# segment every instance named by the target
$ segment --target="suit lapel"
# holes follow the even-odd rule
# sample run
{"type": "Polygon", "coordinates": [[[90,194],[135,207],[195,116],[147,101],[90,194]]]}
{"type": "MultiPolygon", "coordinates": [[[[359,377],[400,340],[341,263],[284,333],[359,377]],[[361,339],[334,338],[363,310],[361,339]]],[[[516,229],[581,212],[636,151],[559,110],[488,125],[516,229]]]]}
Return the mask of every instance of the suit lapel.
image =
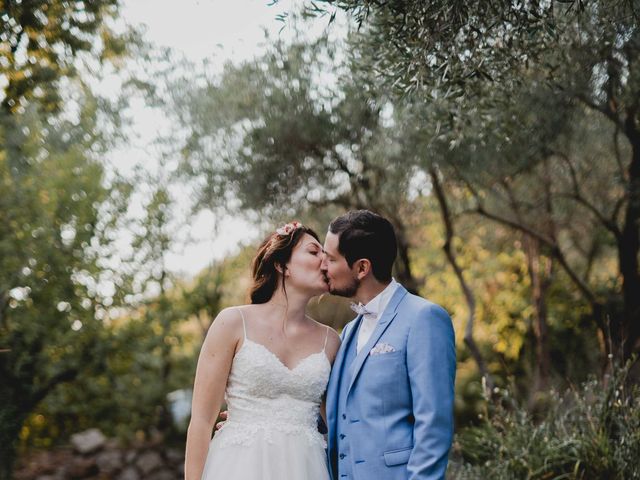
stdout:
{"type": "Polygon", "coordinates": [[[397,314],[397,308],[400,302],[408,292],[402,285],[399,285],[378,322],[375,329],[367,343],[363,347],[354,361],[353,372],[347,392],[348,395],[366,359],[368,358],[370,349],[375,345],[397,314]]]}
{"type": "Polygon", "coordinates": [[[339,391],[339,377],[343,371],[343,365],[349,344],[352,340],[354,333],[358,331],[359,325],[362,319],[362,315],[359,315],[355,320],[351,328],[347,331],[345,336],[342,340],[341,345],[337,353],[332,367],[332,371],[327,388],[327,422],[332,425],[335,421],[335,417],[337,410],[337,403],[339,391]]]}
{"type": "Polygon", "coordinates": [[[352,340],[352,338],[359,328],[360,322],[362,321],[363,315],[358,315],[353,323],[352,327],[346,333],[345,337],[342,342],[336,359],[334,363],[341,362],[344,360],[344,356],[346,355],[346,351],[349,344],[352,340]]]}

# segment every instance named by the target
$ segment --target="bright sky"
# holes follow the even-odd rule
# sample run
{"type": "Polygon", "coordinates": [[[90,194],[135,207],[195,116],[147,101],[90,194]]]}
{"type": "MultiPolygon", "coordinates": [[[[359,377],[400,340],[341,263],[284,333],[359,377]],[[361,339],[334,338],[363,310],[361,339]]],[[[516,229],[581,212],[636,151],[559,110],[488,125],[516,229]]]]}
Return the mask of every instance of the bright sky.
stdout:
{"type": "MultiPolygon", "coordinates": [[[[272,36],[287,36],[289,27],[276,19],[277,15],[291,10],[301,3],[293,0],[281,0],[275,5],[269,6],[270,0],[182,0],[178,2],[166,0],[125,0],[121,15],[125,22],[134,25],[145,25],[145,38],[156,45],[169,47],[197,62],[208,57],[221,67],[227,60],[240,61],[260,53],[265,29],[272,36]]],[[[218,219],[208,212],[203,212],[200,216],[180,230],[173,251],[167,256],[168,268],[177,273],[193,275],[203,268],[213,259],[218,259],[234,251],[238,244],[238,239],[255,238],[258,233],[255,228],[239,219],[218,219]]],[[[113,153],[111,160],[118,170],[127,173],[135,163],[142,164],[148,169],[158,168],[153,147],[149,145],[158,131],[169,126],[154,112],[140,104],[133,107],[135,142],[113,153]]],[[[189,204],[189,192],[177,190],[178,211],[185,211],[189,204]]],[[[318,34],[327,26],[327,18],[316,20],[318,34]]]]}
{"type": "Polygon", "coordinates": [[[122,15],[125,20],[132,24],[147,24],[147,39],[159,45],[165,45],[181,51],[194,61],[214,55],[223,59],[246,59],[257,53],[257,47],[263,38],[262,29],[265,28],[275,35],[284,25],[276,20],[276,16],[291,9],[296,3],[289,0],[282,0],[270,7],[268,0],[182,0],[178,2],[166,0],[125,0],[122,15]]]}

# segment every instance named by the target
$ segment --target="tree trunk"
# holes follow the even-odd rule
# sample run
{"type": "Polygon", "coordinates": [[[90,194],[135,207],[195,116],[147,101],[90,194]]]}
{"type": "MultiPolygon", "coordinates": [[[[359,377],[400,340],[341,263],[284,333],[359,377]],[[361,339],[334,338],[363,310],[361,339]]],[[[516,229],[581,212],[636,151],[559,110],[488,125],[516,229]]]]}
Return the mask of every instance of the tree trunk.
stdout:
{"type": "Polygon", "coordinates": [[[547,316],[546,293],[550,284],[553,263],[551,259],[541,257],[539,242],[525,235],[524,240],[524,249],[527,257],[528,271],[531,283],[531,293],[534,316],[532,327],[535,339],[535,353],[534,380],[531,398],[538,392],[548,390],[551,365],[547,316]]]}
{"type": "Polygon", "coordinates": [[[445,243],[443,247],[446,257],[454,271],[464,295],[467,304],[468,312],[468,318],[465,330],[464,341],[472,356],[478,368],[480,375],[485,379],[486,387],[488,391],[484,392],[487,398],[493,398],[494,394],[495,383],[492,376],[488,371],[486,364],[476,343],[473,336],[473,331],[475,319],[475,297],[464,277],[462,270],[457,261],[452,242],[454,235],[454,225],[443,188],[436,168],[431,168],[429,172],[435,194],[439,204],[445,230],[445,243]]]}
{"type": "Polygon", "coordinates": [[[7,379],[3,379],[3,384],[0,392],[0,480],[8,480],[12,478],[13,469],[17,453],[17,443],[21,429],[29,413],[28,404],[33,403],[28,401],[28,393],[24,387],[19,385],[14,386],[13,382],[8,382],[7,379]]]}
{"type": "MultiPolygon", "coordinates": [[[[167,340],[170,334],[171,328],[171,305],[166,293],[165,284],[168,274],[163,262],[162,270],[160,280],[160,297],[157,304],[157,313],[162,330],[161,335],[162,365],[160,371],[160,379],[163,394],[159,407],[158,430],[164,434],[173,430],[173,420],[168,403],[168,399],[166,395],[169,389],[169,378],[172,370],[171,349],[171,345],[167,340]]],[[[167,246],[163,245],[163,251],[167,251],[167,246]]]]}
{"type": "Polygon", "coordinates": [[[418,283],[412,273],[411,262],[409,255],[410,247],[410,241],[406,234],[406,228],[405,224],[396,212],[390,211],[385,208],[382,208],[372,203],[374,210],[384,216],[393,224],[396,235],[398,252],[398,257],[395,266],[395,271],[396,279],[411,293],[417,294],[418,290],[418,283]]]}
{"type": "Polygon", "coordinates": [[[415,294],[418,289],[418,284],[412,273],[411,264],[409,253],[410,245],[406,235],[404,225],[399,222],[395,222],[398,247],[398,262],[396,262],[396,270],[399,282],[403,284],[408,291],[415,294]]]}
{"type": "Polygon", "coordinates": [[[17,454],[17,441],[23,424],[26,419],[26,415],[17,409],[8,409],[4,407],[5,411],[0,417],[2,424],[0,427],[0,457],[2,460],[0,463],[0,480],[9,480],[13,478],[13,470],[17,454]]]}
{"type": "MultiPolygon", "coordinates": [[[[28,417],[36,408],[58,385],[74,381],[79,373],[79,369],[75,367],[69,367],[58,372],[45,379],[38,378],[38,373],[41,366],[41,358],[40,353],[43,348],[41,339],[32,340],[30,344],[25,340],[22,331],[10,337],[8,344],[14,348],[11,352],[0,352],[0,480],[12,478],[12,470],[16,457],[16,452],[19,435],[24,423],[28,417]],[[16,351],[26,355],[19,358],[11,355],[16,351]]],[[[92,344],[83,353],[82,358],[87,365],[93,351],[92,344]]]]}
{"type": "Polygon", "coordinates": [[[635,124],[635,114],[630,111],[625,124],[625,132],[631,144],[632,150],[632,156],[629,168],[628,198],[621,238],[618,243],[620,271],[623,279],[623,290],[624,310],[622,319],[611,318],[611,334],[615,356],[623,361],[627,360],[638,347],[637,343],[640,338],[640,275],[638,261],[638,254],[640,250],[640,235],[639,231],[640,213],[640,132],[635,124]]]}

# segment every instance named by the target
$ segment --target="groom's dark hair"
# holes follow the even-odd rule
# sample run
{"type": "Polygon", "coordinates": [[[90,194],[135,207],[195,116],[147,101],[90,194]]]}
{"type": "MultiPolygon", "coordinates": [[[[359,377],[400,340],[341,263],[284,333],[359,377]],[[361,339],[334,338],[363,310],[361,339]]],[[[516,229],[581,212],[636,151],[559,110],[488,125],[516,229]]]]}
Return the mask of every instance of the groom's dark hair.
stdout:
{"type": "Polygon", "coordinates": [[[387,282],[391,280],[392,267],[397,255],[397,242],[393,225],[385,218],[368,210],[357,210],[348,212],[334,219],[329,226],[329,231],[339,236],[338,250],[345,258],[350,268],[357,259],[367,258],[371,263],[373,275],[378,281],[387,282]]]}

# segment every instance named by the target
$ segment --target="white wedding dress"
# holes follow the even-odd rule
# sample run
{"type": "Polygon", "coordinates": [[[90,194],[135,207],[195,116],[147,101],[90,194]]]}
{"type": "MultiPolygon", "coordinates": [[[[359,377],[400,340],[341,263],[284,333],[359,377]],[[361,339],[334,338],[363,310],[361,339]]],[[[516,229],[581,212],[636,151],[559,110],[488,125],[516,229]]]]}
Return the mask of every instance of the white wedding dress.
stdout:
{"type": "Polygon", "coordinates": [[[326,388],[331,368],[325,352],[326,340],[323,349],[306,357],[292,369],[284,365],[277,356],[263,345],[248,339],[243,315],[244,342],[234,357],[225,393],[229,419],[211,440],[202,480],[329,480],[325,450],[326,446],[324,436],[317,431],[317,422],[321,398],[326,388]]]}

